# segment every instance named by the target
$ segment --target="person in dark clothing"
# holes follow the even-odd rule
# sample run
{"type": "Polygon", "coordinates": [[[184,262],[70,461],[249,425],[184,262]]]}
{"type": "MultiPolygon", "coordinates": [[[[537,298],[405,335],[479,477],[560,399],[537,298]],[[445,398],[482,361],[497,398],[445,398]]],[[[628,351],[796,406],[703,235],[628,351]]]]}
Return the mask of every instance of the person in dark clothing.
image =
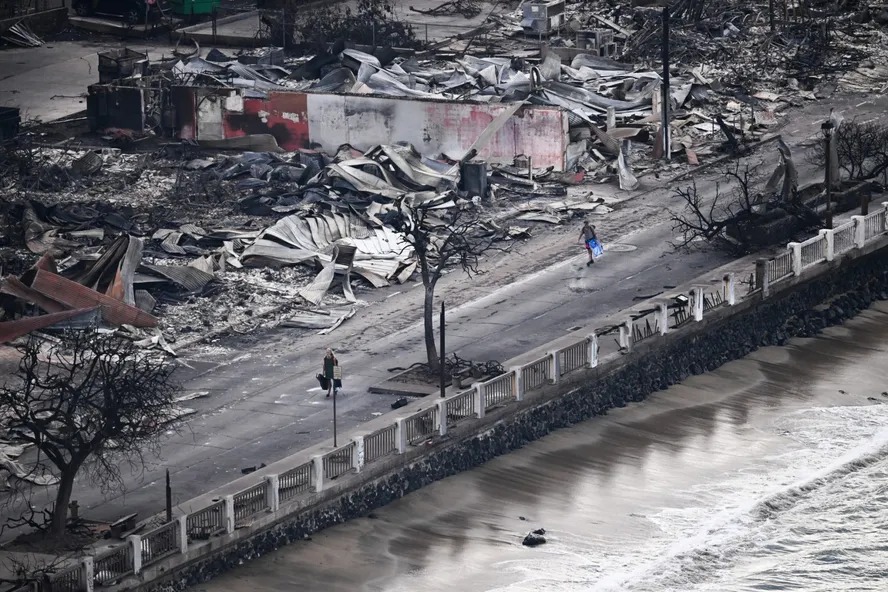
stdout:
{"type": "Polygon", "coordinates": [[[590,260],[587,262],[587,266],[594,264],[595,262],[593,251],[593,243],[597,243],[598,239],[594,226],[590,224],[588,220],[585,220],[580,234],[580,238],[583,242],[587,251],[590,260]]]}
{"type": "Polygon", "coordinates": [[[332,349],[328,348],[323,361],[323,376],[328,382],[328,391],[326,397],[329,398],[334,391],[338,392],[338,388],[337,381],[334,375],[335,374],[334,369],[338,365],[338,361],[333,352],[332,349]]]}

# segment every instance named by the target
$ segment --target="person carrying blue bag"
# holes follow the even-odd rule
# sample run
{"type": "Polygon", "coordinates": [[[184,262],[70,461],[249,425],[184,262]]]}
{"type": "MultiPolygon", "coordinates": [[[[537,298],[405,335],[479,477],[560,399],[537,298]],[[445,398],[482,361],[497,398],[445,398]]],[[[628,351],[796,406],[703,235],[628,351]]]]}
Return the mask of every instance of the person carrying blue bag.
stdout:
{"type": "Polygon", "coordinates": [[[589,256],[589,261],[587,262],[587,266],[594,264],[596,257],[600,257],[603,253],[603,248],[597,236],[594,226],[590,224],[588,220],[584,220],[584,225],[581,231],[580,238],[584,244],[589,256]]]}

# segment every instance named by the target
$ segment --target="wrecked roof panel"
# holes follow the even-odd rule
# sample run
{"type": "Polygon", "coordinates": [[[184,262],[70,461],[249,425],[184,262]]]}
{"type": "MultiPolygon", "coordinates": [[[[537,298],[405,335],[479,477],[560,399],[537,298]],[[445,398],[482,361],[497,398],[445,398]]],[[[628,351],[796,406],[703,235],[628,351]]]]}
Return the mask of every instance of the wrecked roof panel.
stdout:
{"type": "Polygon", "coordinates": [[[37,316],[24,318],[12,321],[0,322],[0,343],[7,343],[31,332],[50,327],[59,323],[72,320],[78,317],[85,317],[97,309],[95,307],[68,310],[37,316]]]}
{"type": "Polygon", "coordinates": [[[214,279],[214,275],[192,266],[162,265],[154,265],[142,263],[141,267],[156,275],[161,276],[171,281],[185,289],[189,293],[200,293],[208,283],[214,279]]]}
{"type": "Polygon", "coordinates": [[[31,284],[32,288],[74,308],[88,308],[96,306],[100,307],[104,319],[114,325],[128,324],[137,327],[153,327],[157,325],[157,318],[139,309],[82,285],[47,271],[39,269],[31,284]]]}

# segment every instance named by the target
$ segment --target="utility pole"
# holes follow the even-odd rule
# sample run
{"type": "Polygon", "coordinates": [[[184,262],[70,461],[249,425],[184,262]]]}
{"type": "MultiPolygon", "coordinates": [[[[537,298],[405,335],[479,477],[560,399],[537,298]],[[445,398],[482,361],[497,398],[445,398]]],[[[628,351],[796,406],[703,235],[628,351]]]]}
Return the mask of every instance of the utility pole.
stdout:
{"type": "Polygon", "coordinates": [[[166,497],[166,522],[168,523],[172,521],[172,498],[170,478],[170,473],[168,468],[166,471],[166,485],[165,489],[166,497]]]}
{"type": "Polygon", "coordinates": [[[338,447],[337,436],[337,421],[336,398],[337,390],[335,386],[335,378],[329,379],[333,381],[333,430],[334,444],[334,448],[338,447]]]}
{"type": "Polygon", "coordinates": [[[662,29],[663,33],[662,46],[663,77],[662,84],[662,93],[661,110],[662,120],[661,124],[663,143],[663,154],[666,160],[671,160],[671,143],[669,122],[670,120],[670,101],[671,97],[670,88],[670,74],[669,25],[670,15],[668,1],[663,5],[662,16],[662,29]]]}
{"type": "Polygon", "coordinates": [[[826,197],[826,217],[825,224],[827,229],[833,229],[833,220],[831,203],[832,183],[832,148],[833,124],[830,118],[828,119],[820,126],[824,137],[824,147],[826,168],[825,173],[826,197]]]}
{"type": "Polygon", "coordinates": [[[440,321],[440,390],[440,397],[445,398],[445,383],[446,379],[445,372],[446,372],[445,365],[445,307],[443,300],[441,304],[440,321]]]}

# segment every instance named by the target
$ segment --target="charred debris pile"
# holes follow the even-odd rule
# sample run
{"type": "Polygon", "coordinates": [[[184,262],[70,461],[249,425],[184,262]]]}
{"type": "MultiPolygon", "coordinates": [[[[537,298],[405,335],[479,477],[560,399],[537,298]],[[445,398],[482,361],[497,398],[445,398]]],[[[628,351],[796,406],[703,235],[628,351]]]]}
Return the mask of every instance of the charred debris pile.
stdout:
{"type": "Polygon", "coordinates": [[[342,42],[310,58],[287,58],[275,47],[235,54],[212,50],[145,65],[138,76],[102,81],[101,92],[136,89],[138,111],[124,110],[100,122],[94,116],[92,147],[21,145],[3,158],[3,242],[0,331],[3,343],[40,329],[101,324],[131,334],[139,343],[173,352],[175,345],[229,326],[240,332],[271,322],[329,332],[358,311],[361,291],[410,280],[416,269],[416,259],[386,220],[401,195],[442,208],[484,207],[491,234],[504,241],[526,237],[533,222],[556,223],[574,216],[607,213],[609,207],[575,185],[611,182],[630,192],[637,187],[639,174],[665,167],[691,167],[721,154],[742,152],[746,145],[774,132],[787,109],[843,91],[886,91],[885,12],[852,2],[842,4],[682,0],[671,5],[670,157],[665,166],[657,153],[662,100],[662,8],[590,2],[551,3],[558,19],[528,20],[524,6],[508,13],[491,13],[476,31],[419,51],[349,46],[342,42]],[[285,93],[505,105],[505,114],[472,131],[476,140],[456,150],[425,153],[396,137],[385,143],[364,137],[325,152],[313,143],[282,149],[274,133],[247,133],[210,143],[186,134],[173,97],[175,88],[223,90],[232,106],[285,93]],[[520,108],[553,107],[566,114],[568,132],[559,167],[541,166],[523,154],[489,159],[488,140],[520,108]]]}
{"type": "Polygon", "coordinates": [[[510,165],[492,167],[484,197],[461,188],[458,163],[425,158],[408,145],[376,146],[362,153],[346,145],[334,156],[315,151],[215,153],[188,146],[173,146],[148,153],[125,154],[115,149],[19,148],[15,162],[6,161],[5,193],[12,198],[2,208],[4,232],[0,286],[0,337],[4,343],[37,330],[101,325],[127,333],[141,344],[173,353],[177,345],[225,328],[245,333],[261,325],[275,324],[329,332],[356,313],[362,305],[359,295],[367,290],[410,281],[417,267],[413,253],[387,222],[396,199],[407,194],[413,203],[428,203],[439,209],[468,207],[484,209],[490,236],[506,241],[528,237],[532,223],[555,223],[589,213],[606,214],[610,209],[599,200],[568,198],[563,184],[552,181],[553,170],[529,168],[510,165]]]}

